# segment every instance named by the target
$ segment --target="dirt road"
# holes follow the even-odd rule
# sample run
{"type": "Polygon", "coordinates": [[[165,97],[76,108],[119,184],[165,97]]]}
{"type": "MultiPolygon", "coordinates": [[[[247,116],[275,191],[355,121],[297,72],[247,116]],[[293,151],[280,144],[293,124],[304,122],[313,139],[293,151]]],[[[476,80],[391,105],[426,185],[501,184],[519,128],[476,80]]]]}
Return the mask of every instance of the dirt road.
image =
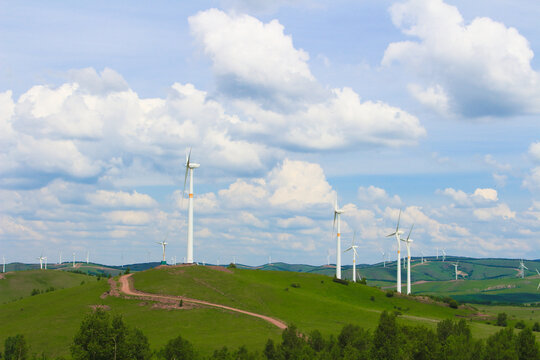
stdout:
{"type": "Polygon", "coordinates": [[[172,302],[170,301],[178,302],[179,300],[183,300],[183,302],[197,304],[219,308],[244,314],[262,319],[276,326],[281,329],[287,328],[287,325],[281,321],[264,315],[251,312],[231,307],[224,305],[211,303],[206,301],[177,296],[146,293],[134,289],[130,276],[134,274],[128,274],[120,277],[120,291],[125,294],[142,298],[146,298],[150,300],[172,302]]]}

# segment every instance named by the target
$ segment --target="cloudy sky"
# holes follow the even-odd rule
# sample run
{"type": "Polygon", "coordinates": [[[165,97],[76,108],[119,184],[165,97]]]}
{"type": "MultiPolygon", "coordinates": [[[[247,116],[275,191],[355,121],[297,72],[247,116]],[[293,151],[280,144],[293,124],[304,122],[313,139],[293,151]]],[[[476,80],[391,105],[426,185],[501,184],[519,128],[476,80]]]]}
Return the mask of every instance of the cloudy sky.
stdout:
{"type": "Polygon", "coordinates": [[[80,260],[88,250],[92,261],[113,264],[160,260],[160,240],[168,238],[167,259],[175,255],[180,262],[186,254],[187,201],[182,201],[185,153],[192,146],[192,160],[202,165],[195,173],[195,261],[258,264],[269,260],[315,264],[335,261],[335,241],[332,237],[332,209],[336,196],[345,211],[342,218],[343,247],[348,247],[355,230],[361,247],[360,263],[381,262],[381,249],[395,258],[395,241],[385,237],[395,226],[400,208],[405,229],[415,223],[413,255],[435,254],[437,247],[452,255],[540,259],[540,62],[534,55],[540,48],[540,6],[537,1],[478,0],[338,1],[279,0],[236,0],[184,2],[163,0],[154,2],[95,1],[90,3],[54,1],[3,2],[0,16],[0,253],[9,261],[33,262],[42,253],[54,262],[62,251],[66,260],[74,251],[80,260]]]}

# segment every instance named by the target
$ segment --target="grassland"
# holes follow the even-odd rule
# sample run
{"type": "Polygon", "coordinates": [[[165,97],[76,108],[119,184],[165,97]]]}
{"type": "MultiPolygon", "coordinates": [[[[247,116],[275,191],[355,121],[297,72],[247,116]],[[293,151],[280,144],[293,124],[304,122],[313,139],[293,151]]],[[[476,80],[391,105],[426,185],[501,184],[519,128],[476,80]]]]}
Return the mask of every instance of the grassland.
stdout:
{"type": "Polygon", "coordinates": [[[26,271],[11,272],[4,274],[4,278],[0,282],[0,303],[10,302],[22,298],[30,296],[34,289],[42,291],[53,288],[58,289],[73,287],[78,285],[88,277],[70,272],[65,272],[49,270],[45,271],[39,270],[30,270],[26,271]]]}
{"type": "MultiPolygon", "coordinates": [[[[139,290],[151,293],[184,296],[224,304],[278,318],[288,323],[293,323],[306,333],[316,328],[326,335],[338,333],[345,324],[352,323],[371,329],[375,328],[380,312],[385,310],[402,312],[401,321],[406,323],[421,324],[434,327],[439,320],[458,316],[467,317],[473,312],[466,309],[454,309],[436,304],[419,302],[404,296],[387,297],[385,292],[373,287],[351,283],[347,286],[333,282],[331,278],[322,275],[301,273],[245,270],[239,269],[229,272],[217,271],[207,267],[174,267],[148,271],[134,274],[135,287],[139,290]]],[[[487,336],[498,329],[480,323],[476,332],[481,337],[487,336]]]]}

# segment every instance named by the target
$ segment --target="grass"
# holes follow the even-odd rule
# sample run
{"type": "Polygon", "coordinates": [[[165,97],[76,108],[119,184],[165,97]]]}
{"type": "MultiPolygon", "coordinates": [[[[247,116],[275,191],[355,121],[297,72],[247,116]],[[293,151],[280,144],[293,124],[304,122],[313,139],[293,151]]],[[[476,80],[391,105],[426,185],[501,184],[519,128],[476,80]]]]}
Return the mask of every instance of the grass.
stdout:
{"type": "Polygon", "coordinates": [[[0,279],[0,303],[10,302],[22,298],[30,296],[33,290],[37,289],[41,291],[45,291],[53,287],[57,289],[67,288],[79,285],[83,281],[89,278],[84,275],[68,272],[49,270],[29,270],[27,271],[22,271],[6,273],[4,279],[0,279]]]}
{"type": "MultiPolygon", "coordinates": [[[[380,313],[384,310],[402,312],[401,322],[411,324],[423,324],[434,328],[439,320],[461,316],[465,317],[471,314],[471,310],[461,309],[456,310],[445,306],[421,303],[404,296],[387,297],[385,292],[372,287],[351,283],[347,286],[333,282],[330,277],[314,274],[248,270],[236,269],[230,272],[217,271],[207,267],[194,266],[153,270],[134,274],[135,287],[139,290],[152,293],[177,295],[210,301],[264,314],[275,317],[298,326],[301,331],[308,333],[316,328],[326,335],[338,333],[345,324],[353,323],[372,330],[376,327],[380,313]],[[292,283],[299,284],[299,288],[291,287],[292,283]]],[[[488,335],[498,329],[492,327],[493,331],[484,333],[488,335]]]]}
{"type": "Polygon", "coordinates": [[[260,319],[212,308],[197,308],[189,310],[169,310],[152,307],[152,303],[143,302],[139,300],[110,297],[103,299],[99,296],[110,288],[106,280],[96,281],[96,278],[82,275],[88,281],[75,287],[37,295],[9,303],[0,305],[0,344],[4,343],[6,337],[23,333],[31,347],[32,352],[40,354],[44,352],[48,357],[67,356],[71,342],[85,314],[91,311],[91,305],[107,305],[111,313],[122,314],[126,323],[141,329],[148,338],[152,349],[158,349],[171,339],[180,335],[192,342],[195,347],[207,355],[224,345],[235,348],[245,344],[251,350],[262,349],[268,338],[278,340],[281,335],[280,330],[260,319]]]}

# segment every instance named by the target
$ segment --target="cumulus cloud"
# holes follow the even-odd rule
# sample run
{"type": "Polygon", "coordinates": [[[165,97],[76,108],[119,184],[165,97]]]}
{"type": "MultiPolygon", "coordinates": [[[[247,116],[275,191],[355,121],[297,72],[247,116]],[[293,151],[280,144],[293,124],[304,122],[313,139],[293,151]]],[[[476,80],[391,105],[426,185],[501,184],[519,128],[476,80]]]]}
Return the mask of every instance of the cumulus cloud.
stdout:
{"type": "Polygon", "coordinates": [[[108,219],[114,223],[117,223],[127,225],[143,225],[147,224],[151,221],[152,217],[148,212],[142,211],[113,211],[102,214],[107,219],[108,219]]]}
{"type": "Polygon", "coordinates": [[[533,160],[537,162],[540,162],[540,142],[534,142],[529,146],[528,153],[533,160]]]}
{"type": "Polygon", "coordinates": [[[383,205],[389,204],[394,206],[401,204],[401,200],[398,195],[390,196],[388,194],[384,189],[380,188],[370,185],[368,188],[362,186],[358,188],[358,197],[361,202],[378,204],[383,205]]]}
{"type": "Polygon", "coordinates": [[[480,220],[486,221],[491,220],[495,218],[501,218],[505,220],[514,219],[516,216],[516,212],[510,210],[507,204],[501,203],[494,207],[489,208],[485,208],[475,209],[473,212],[474,216],[480,220]]]}
{"type": "Polygon", "coordinates": [[[468,194],[461,190],[456,190],[452,188],[447,188],[442,191],[439,190],[436,192],[450,197],[457,205],[467,207],[489,203],[498,201],[498,194],[495,189],[487,188],[477,188],[472,194],[468,194]]]}
{"type": "Polygon", "coordinates": [[[124,207],[147,208],[156,206],[157,202],[150,196],[146,194],[141,194],[135,191],[131,193],[120,191],[97,190],[96,192],[87,195],[87,198],[91,204],[101,207],[109,207],[113,208],[124,207]]]}
{"type": "Polygon", "coordinates": [[[410,0],[390,6],[390,13],[394,25],[406,35],[419,39],[392,43],[387,47],[382,61],[383,65],[401,63],[420,77],[430,78],[432,82],[426,84],[424,89],[417,84],[412,87],[412,93],[423,103],[441,109],[450,108],[450,111],[470,117],[491,116],[504,116],[527,112],[535,113],[539,111],[540,85],[539,73],[531,68],[531,61],[534,55],[526,38],[520,34],[518,30],[486,17],[475,18],[472,22],[466,23],[456,7],[447,4],[441,0],[410,0]]]}
{"type": "Polygon", "coordinates": [[[527,188],[530,190],[536,190],[540,188],[540,167],[534,167],[525,177],[522,183],[523,187],[527,188]]]}
{"type": "Polygon", "coordinates": [[[277,20],[273,20],[266,24],[251,16],[243,14],[239,15],[230,15],[216,9],[210,9],[196,14],[188,19],[192,33],[202,45],[205,53],[212,59],[214,71],[218,79],[218,84],[224,94],[233,94],[238,97],[256,98],[266,104],[265,99],[269,98],[283,106],[287,106],[291,102],[297,102],[307,96],[315,95],[313,91],[318,86],[308,66],[309,55],[301,49],[296,49],[293,45],[292,38],[284,34],[284,28],[277,20]]]}

